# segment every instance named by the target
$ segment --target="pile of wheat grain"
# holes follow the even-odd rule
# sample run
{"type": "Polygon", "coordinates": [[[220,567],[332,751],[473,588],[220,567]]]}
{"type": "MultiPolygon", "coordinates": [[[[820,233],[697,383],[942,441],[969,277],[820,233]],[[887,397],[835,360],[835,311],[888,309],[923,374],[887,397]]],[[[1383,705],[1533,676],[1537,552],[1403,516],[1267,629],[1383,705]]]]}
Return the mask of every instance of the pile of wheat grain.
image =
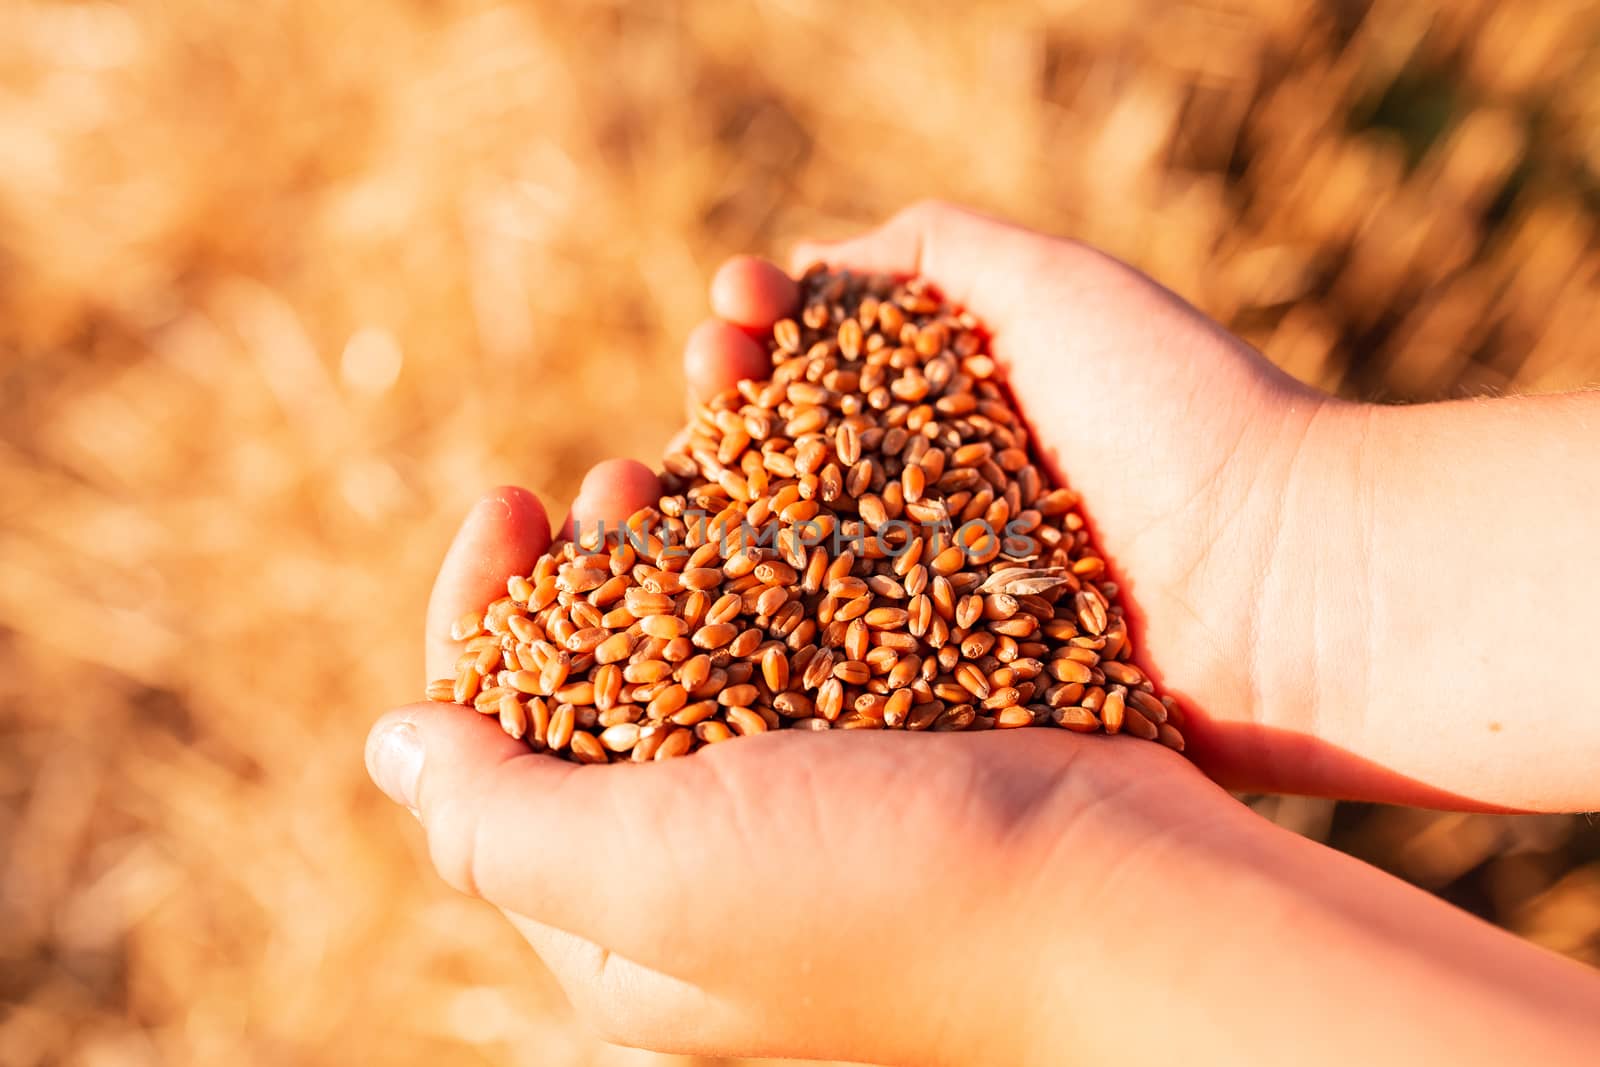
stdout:
{"type": "Polygon", "coordinates": [[[429,685],[430,699],[469,704],[530,745],[588,763],[673,758],[701,746],[781,728],[951,730],[1053,725],[1081,732],[1126,732],[1182,750],[1177,709],[1136,666],[1116,592],[1068,488],[1050,486],[1028,452],[1027,432],[999,382],[979,322],[943,303],[924,281],[865,277],[815,268],[802,279],[805,298],[800,320],[782,319],[771,332],[772,378],[745,381],[699,409],[684,447],[665,457],[664,496],[616,529],[579,530],[539,559],[531,574],[510,577],[506,596],[456,622],[452,637],[467,642],[453,674],[429,685]]]}

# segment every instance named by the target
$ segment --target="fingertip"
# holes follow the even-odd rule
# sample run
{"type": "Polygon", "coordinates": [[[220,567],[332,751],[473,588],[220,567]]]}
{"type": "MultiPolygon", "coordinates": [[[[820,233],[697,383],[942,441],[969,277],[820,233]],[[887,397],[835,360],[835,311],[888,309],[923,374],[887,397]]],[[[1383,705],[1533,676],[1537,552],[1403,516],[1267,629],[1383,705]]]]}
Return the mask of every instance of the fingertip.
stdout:
{"type": "Polygon", "coordinates": [[[440,702],[420,702],[391,710],[380,717],[369,732],[365,752],[367,768],[374,781],[399,803],[425,810],[429,801],[479,778],[483,772],[514,757],[533,754],[526,743],[503,732],[496,718],[473,713],[459,705],[440,702]],[[396,770],[409,780],[409,789],[397,783],[396,770]],[[426,788],[416,788],[420,779],[426,788]]]}
{"type": "Polygon", "coordinates": [[[580,527],[592,527],[597,523],[617,524],[625,521],[639,510],[656,502],[660,498],[661,488],[658,476],[651,468],[635,460],[618,458],[603,461],[595,465],[585,476],[563,529],[563,536],[570,538],[580,527]]]}
{"type": "Polygon", "coordinates": [[[795,310],[799,302],[799,291],[796,282],[772,262],[752,256],[736,256],[725,262],[714,275],[710,289],[711,306],[715,314],[722,319],[750,330],[763,331],[795,310]]]}
{"type": "Polygon", "coordinates": [[[501,485],[488,490],[474,507],[484,507],[490,505],[498,505],[504,509],[505,516],[528,515],[536,515],[543,518],[544,512],[542,504],[534,494],[521,486],[511,485],[501,485]]]}
{"type": "Polygon", "coordinates": [[[636,460],[625,458],[614,458],[599,462],[590,469],[581,483],[580,496],[602,500],[606,499],[650,497],[660,491],[657,476],[651,468],[636,460]]]}
{"type": "Polygon", "coordinates": [[[491,755],[527,751],[526,744],[505,734],[494,717],[468,713],[462,705],[433,701],[423,701],[395,708],[382,715],[373,726],[368,739],[369,760],[375,746],[380,746],[384,737],[397,731],[412,733],[430,757],[437,754],[454,764],[486,752],[491,755]]]}
{"type": "Polygon", "coordinates": [[[430,597],[427,618],[427,674],[430,679],[445,674],[459,647],[449,636],[452,622],[467,611],[479,610],[504,592],[504,582],[514,574],[526,574],[549,545],[550,531],[546,509],[534,494],[518,486],[499,486],[480,497],[467,514],[446,553],[430,597]]]}
{"type": "Polygon", "coordinates": [[[451,546],[452,555],[462,548],[475,556],[487,553],[499,556],[525,547],[530,540],[548,539],[548,519],[543,505],[533,493],[519,486],[503,485],[489,490],[475,502],[460,526],[451,546]]]}
{"type": "Polygon", "coordinates": [[[493,798],[513,788],[526,800],[549,795],[552,786],[576,768],[574,764],[533,753],[526,742],[508,736],[493,717],[480,715],[453,704],[425,703],[406,706],[387,713],[374,725],[366,745],[366,762],[373,781],[391,800],[407,808],[422,824],[435,867],[447,883],[469,895],[485,895],[478,871],[499,867],[495,856],[479,853],[480,825],[504,825],[506,814],[493,798]]]}
{"type": "Polygon", "coordinates": [[[697,326],[691,333],[684,351],[685,372],[692,402],[704,402],[731,388],[742,380],[770,377],[772,363],[764,348],[746,333],[730,323],[717,319],[708,319],[697,326]]]}
{"type": "Polygon", "coordinates": [[[384,750],[389,739],[412,729],[406,717],[408,708],[400,708],[386,713],[377,720],[370,729],[364,748],[364,762],[370,778],[397,802],[403,802],[383,786],[380,776],[384,750]]]}
{"type": "MultiPolygon", "coordinates": [[[[533,752],[526,742],[506,735],[496,719],[452,704],[430,703],[407,706],[385,715],[374,728],[368,742],[369,769],[375,782],[390,797],[412,811],[424,828],[433,865],[445,882],[462,892],[526,910],[543,896],[539,876],[557,877],[560,869],[523,859],[543,847],[565,857],[573,853],[562,834],[529,824],[544,802],[557,800],[559,783],[581,768],[576,764],[533,752]],[[531,896],[523,895],[529,881],[535,882],[531,896]]],[[[558,796],[582,801],[568,790],[558,796]]]]}
{"type": "MultiPolygon", "coordinates": [[[[447,706],[424,703],[397,708],[382,715],[369,732],[364,752],[365,765],[371,780],[392,801],[417,813],[419,804],[419,783],[426,753],[424,739],[418,725],[419,718],[425,722],[447,706]]],[[[449,705],[451,711],[459,713],[461,709],[449,705]]]]}

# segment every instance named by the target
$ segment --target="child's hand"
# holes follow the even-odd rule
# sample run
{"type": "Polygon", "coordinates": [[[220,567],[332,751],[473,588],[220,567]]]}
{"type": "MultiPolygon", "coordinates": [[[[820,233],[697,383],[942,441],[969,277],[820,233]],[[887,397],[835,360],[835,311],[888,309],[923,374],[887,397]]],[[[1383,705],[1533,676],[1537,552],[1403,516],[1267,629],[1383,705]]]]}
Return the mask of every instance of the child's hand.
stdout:
{"type": "MultiPolygon", "coordinates": [[[[660,1049],[917,1062],[1356,1062],[1583,1062],[1596,1040],[1595,979],[1363,866],[1259,821],[1174,753],[1146,742],[1045,730],[950,735],[781,732],[712,748],[667,764],[582,767],[531,754],[487,719],[437,704],[391,712],[373,732],[367,760],[384,791],[417,812],[443,877],[500,905],[560,978],[581,1013],[610,1038],[660,1049]],[[1325,1028],[1327,1003],[1340,1003],[1347,1025],[1325,1028]]],[[[1082,248],[938,206],[914,209],[863,240],[800,253],[856,268],[925,273],[986,320],[1046,459],[1069,475],[1123,580],[1144,663],[1190,704],[1186,732],[1206,767],[1227,781],[1378,796],[1438,799],[1440,783],[1492,798],[1519,795],[1457,749],[1415,743],[1435,729],[1414,707],[1375,729],[1368,714],[1374,681],[1328,674],[1333,665],[1383,662],[1322,613],[1369,597],[1367,540],[1327,517],[1361,497],[1366,414],[1313,396],[1139,274],[1082,248]],[[1420,766],[1427,789],[1346,754],[1372,753],[1390,768],[1420,766]],[[1325,699],[1346,686],[1350,710],[1325,699]]],[[[527,572],[551,539],[544,509],[524,490],[501,489],[474,509],[445,562],[430,606],[428,678],[450,673],[449,620],[500,595],[509,574],[527,572]]],[[[768,366],[749,335],[794,309],[795,286],[768,265],[739,259],[720,272],[712,293],[718,319],[697,329],[686,354],[693,393],[704,397],[768,366]]],[[[609,463],[590,473],[572,513],[586,524],[625,517],[659,493],[654,476],[636,463],[609,463]]]]}
{"type": "MultiPolygon", "coordinates": [[[[1098,543],[1120,579],[1140,666],[1187,705],[1189,753],[1211,776],[1234,788],[1322,794],[1434,806],[1585,810],[1600,806],[1593,765],[1600,748],[1600,721],[1586,664],[1599,586],[1600,398],[1596,394],[1399,408],[1342,403],[1304,387],[1150,279],[1090,248],[1006,225],[947,205],[924,203],[851,242],[800,247],[794,270],[818,260],[858,270],[924,274],[983,319],[1044,460],[1080,492],[1098,543]]],[[[694,333],[687,352],[691,383],[702,397],[767,368],[766,357],[737,327],[761,331],[794,308],[795,288],[779,271],[754,259],[726,264],[713,284],[714,319],[694,333]]]]}
{"type": "Polygon", "coordinates": [[[1169,749],[1135,739],[1080,736],[1047,729],[959,734],[788,731],[717,746],[662,764],[585,767],[530,753],[489,719],[436,703],[400,709],[382,724],[425,752],[414,785],[389,769],[396,750],[375,754],[374,774],[419,813],[436,867],[450,885],[498,905],[556,975],[583,1021],[609,1041],[680,1053],[842,1059],[911,1064],[1051,1062],[1043,1043],[1075,1029],[1089,1035],[1108,1010],[1090,990],[1124,982],[1164,986],[1179,967],[1164,931],[1188,914],[1177,892],[1230,857],[1244,855],[1268,828],[1169,749]]]}
{"type": "MultiPolygon", "coordinates": [[[[1323,517],[1285,509],[1288,501],[1339,498],[1349,474],[1344,452],[1352,418],[1342,406],[1284,376],[1258,354],[1140,273],[1087,247],[1005,225],[948,205],[924,203],[855,241],[798,248],[791,265],[797,272],[816,260],[863,271],[924,274],[993,329],[993,345],[1046,466],[1082,494],[1086,515],[1122,586],[1140,665],[1191,709],[1190,754],[1224,783],[1299,791],[1382,792],[1351,763],[1316,759],[1304,742],[1330,724],[1306,697],[1306,672],[1318,640],[1315,613],[1287,592],[1308,589],[1309,549],[1323,517]]],[[[763,331],[795,309],[796,289],[779,270],[744,257],[723,266],[712,287],[715,319],[692,334],[687,357],[691,387],[702,398],[768,370],[766,356],[742,330],[763,331]]]]}
{"type": "MultiPolygon", "coordinates": [[[[1260,821],[1172,751],[1144,741],[1043,729],[961,734],[779,732],[712,747],[668,763],[579,766],[532,753],[490,719],[450,705],[424,704],[393,711],[374,728],[367,763],[384,791],[419,815],[437,868],[450,884],[498,904],[561,981],[581,1016],[608,1039],[652,1048],[706,1054],[807,1056],[908,1064],[1257,1063],[1584,1062],[1597,1036],[1594,978],[1364,866],[1260,821]],[[1347,1023],[1331,1031],[1323,1025],[1329,1002],[1341,1005],[1347,1023]]],[[[523,490],[499,490],[474,509],[446,559],[430,607],[429,676],[446,673],[455,654],[449,620],[497,595],[507,575],[527,571],[550,537],[542,507],[523,490]]],[[[606,463],[589,476],[573,511],[586,522],[628,514],[656,488],[644,468],[606,463]]]]}
{"type": "MultiPolygon", "coordinates": [[[[1171,888],[1246,847],[1267,828],[1178,755],[1151,742],[1043,729],[965,734],[784,732],[712,747],[670,763],[586,768],[532,753],[491,720],[449,705],[427,704],[396,710],[375,729],[368,762],[386,793],[419,813],[437,869],[452,886],[498,904],[554,971],[582,1016],[609,1039],[659,1049],[908,1062],[1024,1062],[1041,1036],[1105,1006],[1042,991],[1102,981],[1139,964],[1104,934],[1121,928],[1131,936],[1172,905],[1171,888]],[[1055,923],[1081,936],[1047,947],[1041,933],[1055,923]]],[[[540,504],[524,491],[503,488],[473,509],[445,562],[430,607],[428,674],[446,674],[459,649],[449,639],[450,620],[502,593],[506,575],[528,570],[551,536],[540,504]]],[[[656,490],[647,470],[614,462],[591,472],[573,512],[586,523],[625,516],[656,490]]]]}

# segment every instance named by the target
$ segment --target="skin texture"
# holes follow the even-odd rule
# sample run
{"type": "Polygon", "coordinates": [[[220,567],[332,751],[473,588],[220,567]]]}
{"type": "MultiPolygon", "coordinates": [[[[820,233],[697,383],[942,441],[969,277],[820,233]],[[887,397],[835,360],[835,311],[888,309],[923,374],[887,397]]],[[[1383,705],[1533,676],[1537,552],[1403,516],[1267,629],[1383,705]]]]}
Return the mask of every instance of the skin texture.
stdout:
{"type": "MultiPolygon", "coordinates": [[[[941,205],[920,205],[856,241],[799,249],[795,267],[819,259],[859,269],[925,273],[985,320],[1043,454],[1083,495],[1102,547],[1120,567],[1145,666],[1187,702],[1194,764],[1150,742],[1037,729],[968,735],[774,733],[662,765],[579,767],[532,754],[487,719],[445,705],[414,705],[385,715],[370,738],[367,763],[383,791],[418,814],[442,878],[499,906],[564,984],[578,1013],[610,1040],[669,1051],[920,1063],[1420,1063],[1586,1062],[1600,1038],[1600,980],[1367,867],[1260,821],[1200,769],[1227,784],[1481,807],[1593,806],[1581,769],[1597,749],[1575,672],[1516,669],[1516,684],[1538,699],[1506,701],[1514,657],[1493,654],[1484,620],[1511,604],[1534,604],[1517,626],[1546,664],[1597,589],[1570,558],[1594,523],[1582,457],[1593,454],[1591,397],[1521,401],[1564,438],[1529,432],[1529,411],[1486,403],[1380,414],[1311,394],[1148,279],[1098,253],[941,205]],[[1453,519],[1483,513],[1486,498],[1537,510],[1464,526],[1453,519]],[[1505,440],[1507,451],[1483,460],[1484,439],[1505,440]],[[1438,620],[1470,619],[1446,639],[1438,620]],[[1484,566],[1520,553],[1521,566],[1484,566]]],[[[428,677],[449,673],[449,621],[499,595],[550,543],[546,511],[524,489],[499,488],[473,509],[446,556],[428,611],[428,677]]],[[[754,337],[795,306],[795,285],[772,265],[742,257],[723,266],[711,286],[713,319],[693,332],[684,357],[691,398],[708,396],[768,365],[754,337]]],[[[647,468],[617,460],[591,471],[572,510],[584,522],[622,519],[657,493],[647,468]]]]}

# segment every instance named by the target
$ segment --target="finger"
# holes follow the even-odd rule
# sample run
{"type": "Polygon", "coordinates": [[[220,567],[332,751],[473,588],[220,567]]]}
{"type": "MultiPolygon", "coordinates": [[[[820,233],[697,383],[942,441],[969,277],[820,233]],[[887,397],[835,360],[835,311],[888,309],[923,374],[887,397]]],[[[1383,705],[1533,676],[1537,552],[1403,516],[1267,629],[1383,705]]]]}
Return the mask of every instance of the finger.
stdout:
{"type": "Polygon", "coordinates": [[[882,225],[857,237],[832,242],[802,241],[791,254],[791,268],[798,274],[817,262],[861,272],[927,276],[937,284],[946,297],[983,315],[995,328],[1021,306],[1021,293],[1029,287],[1016,284],[1018,279],[1058,275],[1065,250],[1082,246],[1044,236],[958,206],[928,200],[902,210],[882,225]]]}
{"type": "Polygon", "coordinates": [[[793,313],[799,304],[799,293],[796,281],[775,265],[765,260],[749,256],[736,256],[725,262],[713,277],[710,289],[710,298],[713,311],[720,319],[757,333],[764,332],[780,319],[793,313]]]}
{"type": "Polygon", "coordinates": [[[604,981],[611,954],[598,944],[506,909],[500,909],[506,918],[529,943],[575,1004],[595,985],[604,981]]]}
{"type": "Polygon", "coordinates": [[[661,489],[657,475],[644,464],[629,459],[612,459],[596,464],[585,477],[562,528],[562,537],[570,539],[575,533],[590,534],[603,526],[612,531],[642,508],[655,504],[660,499],[661,489]]]}
{"type": "Polygon", "coordinates": [[[762,1046],[765,1035],[746,1018],[692,983],[642,966],[595,943],[553,927],[502,909],[510,923],[530,944],[562,988],[580,1019],[606,1041],[667,1053],[713,1055],[737,1049],[747,1053],[762,1046]]]}
{"type": "MultiPolygon", "coordinates": [[[[834,997],[831,975],[853,973],[869,986],[895,971],[887,954],[861,951],[881,926],[880,904],[942,875],[937,856],[898,865],[888,884],[868,877],[863,898],[830,919],[817,918],[818,900],[828,899],[829,881],[818,876],[812,851],[783,846],[782,838],[814,821],[847,866],[883,848],[881,825],[828,812],[830,791],[817,792],[823,767],[830,781],[866,783],[865,792],[904,784],[899,768],[955,744],[1013,745],[995,735],[882,734],[864,737],[794,731],[719,745],[667,763],[579,766],[536,754],[505,737],[493,721],[451,705],[421,704],[398,710],[381,721],[368,745],[373,777],[392,797],[418,811],[435,867],[448,884],[638,964],[622,974],[653,973],[696,985],[712,994],[711,1009],[736,975],[740,989],[794,989],[796,959],[827,985],[816,991],[820,1010],[847,1019],[859,996],[834,997]],[[906,749],[887,762],[884,748],[906,749]]],[[[678,1039],[645,1027],[649,1008],[679,1003],[657,987],[639,1002],[602,984],[603,999],[627,1016],[600,1029],[623,1042],[673,1048],[678,1039]]],[[[696,1040],[716,1045],[724,1032],[753,1040],[740,1026],[737,992],[724,1003],[734,1014],[700,1016],[706,1026],[696,1040]]],[[[547,938],[567,967],[594,966],[595,955],[567,938],[547,938]]],[[[908,988],[908,1012],[953,976],[936,969],[923,987],[908,988]]],[[[808,1037],[778,1026],[763,1040],[805,1051],[808,1037]]],[[[971,903],[963,897],[927,911],[930,924],[946,922],[971,903]]],[[[925,812],[930,825],[911,831],[926,834],[946,817],[925,812]]],[[[1070,735],[1039,743],[1082,744],[1070,735]]]]}
{"type": "Polygon", "coordinates": [[[649,932],[660,925],[658,917],[641,913],[640,901],[651,900],[663,907],[687,903],[680,892],[661,898],[673,881],[669,852],[655,837],[661,812],[669,809],[680,818],[695,808],[680,798],[693,795],[699,759],[641,766],[586,767],[532,752],[525,743],[508,737],[493,719],[444,704],[418,704],[389,713],[374,726],[367,743],[367,766],[372,779],[390,798],[416,812],[424,826],[433,863],[443,880],[457,889],[657,967],[671,961],[649,932]],[[647,958],[635,950],[640,948],[655,950],[647,958]]]}
{"type": "Polygon", "coordinates": [[[772,362],[765,349],[760,343],[735,326],[716,318],[701,322],[691,333],[684,350],[685,375],[688,387],[688,401],[691,418],[697,405],[708,401],[746,379],[763,379],[771,376],[772,362]]]}
{"type": "Polygon", "coordinates": [[[427,678],[448,677],[462,645],[450,638],[452,623],[466,612],[479,611],[504,593],[509,576],[528,573],[549,544],[550,532],[545,510],[531,492],[507,485],[494,490],[482,497],[468,514],[448,550],[432,590],[427,612],[425,652],[427,678]]]}
{"type": "MultiPolygon", "coordinates": [[[[581,766],[538,754],[506,736],[495,721],[446,704],[419,704],[393,711],[375,727],[368,746],[371,776],[389,796],[419,812],[436,870],[448,884],[504,908],[606,947],[654,971],[696,977],[726,963],[727,940],[710,934],[719,920],[742,932],[744,949],[759,932],[773,968],[802,946],[790,942],[814,935],[804,925],[767,927],[760,914],[782,914],[814,904],[815,876],[803,854],[769,846],[768,835],[794,813],[783,810],[797,797],[812,797],[819,766],[841,781],[871,780],[889,765],[880,746],[930,749],[949,742],[919,734],[873,737],[791,731],[710,747],[689,757],[644,765],[581,766]],[[709,908],[704,895],[711,886],[729,887],[726,897],[709,908]]],[[[865,824],[833,838],[846,855],[865,854],[872,829],[865,824]]],[[[809,952],[838,948],[812,943],[809,952]]]]}

